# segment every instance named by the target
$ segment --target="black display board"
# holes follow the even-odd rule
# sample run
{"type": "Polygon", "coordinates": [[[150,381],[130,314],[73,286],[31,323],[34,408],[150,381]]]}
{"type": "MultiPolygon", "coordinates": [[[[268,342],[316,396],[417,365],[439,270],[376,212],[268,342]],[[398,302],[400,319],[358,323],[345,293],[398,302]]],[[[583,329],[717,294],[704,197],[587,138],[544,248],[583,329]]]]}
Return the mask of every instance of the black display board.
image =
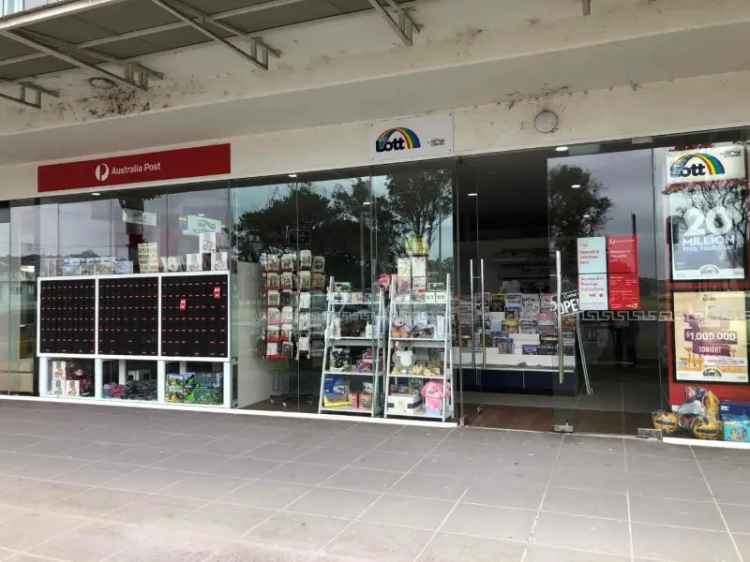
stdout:
{"type": "Polygon", "coordinates": [[[98,354],[105,355],[150,357],[158,355],[158,285],[159,281],[157,277],[128,277],[114,279],[108,278],[99,280],[99,325],[98,354]]]}
{"type": "Polygon", "coordinates": [[[162,277],[162,355],[166,357],[228,358],[228,276],[218,275],[162,277]]]}
{"type": "Polygon", "coordinates": [[[91,355],[95,353],[95,281],[91,279],[83,280],[50,280],[40,282],[40,309],[39,313],[40,337],[39,348],[41,353],[72,354],[91,355]]]}

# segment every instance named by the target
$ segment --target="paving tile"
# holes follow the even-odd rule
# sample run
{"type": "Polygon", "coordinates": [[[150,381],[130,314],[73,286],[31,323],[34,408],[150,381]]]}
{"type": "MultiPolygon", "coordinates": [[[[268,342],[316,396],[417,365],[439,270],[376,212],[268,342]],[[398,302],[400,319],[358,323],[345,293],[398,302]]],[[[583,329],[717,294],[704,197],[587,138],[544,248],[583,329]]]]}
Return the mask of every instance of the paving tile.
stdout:
{"type": "Polygon", "coordinates": [[[139,468],[137,469],[120,475],[113,479],[108,481],[102,485],[108,488],[134,492],[151,493],[161,493],[180,479],[180,475],[164,469],[148,468],[139,468]]]}
{"type": "Polygon", "coordinates": [[[103,558],[114,554],[127,546],[130,541],[128,527],[97,522],[69,530],[65,533],[45,542],[36,545],[29,549],[29,553],[78,562],[97,562],[103,558]]]}
{"type": "Polygon", "coordinates": [[[656,441],[646,440],[625,439],[624,445],[629,458],[632,455],[649,455],[670,458],[689,460],[695,459],[690,447],[679,445],[671,445],[656,441]]]}
{"type": "Polygon", "coordinates": [[[186,474],[179,474],[173,473],[176,481],[170,486],[161,490],[159,493],[171,496],[182,497],[188,497],[198,499],[214,500],[221,497],[244,484],[245,480],[230,478],[218,475],[186,474]]]}
{"type": "Polygon", "coordinates": [[[500,507],[482,506],[471,504],[460,504],[452,513],[441,530],[448,533],[457,533],[494,539],[525,542],[529,537],[536,514],[534,510],[520,510],[500,507]]]}
{"type": "Polygon", "coordinates": [[[571,550],[530,544],[525,562],[631,562],[629,556],[624,556],[608,555],[599,553],[576,550],[571,550]]]}
{"type": "Polygon", "coordinates": [[[724,504],[720,504],[720,509],[724,516],[731,532],[736,533],[750,533],[750,506],[724,504]]]}
{"type": "Polygon", "coordinates": [[[273,461],[260,459],[256,459],[251,457],[235,457],[226,461],[217,468],[219,474],[229,477],[248,479],[252,479],[260,477],[265,474],[282,465],[282,461],[273,461]]]}
{"type": "Polygon", "coordinates": [[[147,528],[173,528],[178,525],[174,524],[191,512],[206,504],[206,501],[187,498],[178,498],[153,495],[149,496],[140,496],[130,503],[107,514],[107,519],[127,523],[140,525],[147,528]]]}
{"type": "Polygon", "coordinates": [[[534,542],[544,546],[550,546],[624,556],[629,555],[629,542],[628,525],[626,521],[610,520],[554,513],[544,512],[540,515],[534,534],[534,542]]]}
{"type": "Polygon", "coordinates": [[[305,514],[289,513],[277,513],[265,522],[256,527],[246,534],[245,538],[250,541],[256,541],[288,548],[309,549],[317,549],[323,547],[344,529],[347,521],[305,514]]]}
{"type": "Polygon", "coordinates": [[[9,478],[0,478],[0,490],[3,490],[1,499],[3,503],[21,507],[32,510],[50,510],[67,498],[83,491],[85,487],[63,483],[47,482],[29,479],[7,477],[9,478]]]}
{"type": "Polygon", "coordinates": [[[227,456],[210,453],[191,451],[190,452],[178,453],[164,458],[156,462],[153,466],[156,468],[162,468],[175,471],[180,471],[213,474],[221,474],[220,467],[227,461],[231,459],[227,456]]]}
{"type": "Polygon", "coordinates": [[[54,480],[65,483],[91,486],[97,486],[116,479],[124,477],[128,474],[135,471],[137,467],[107,462],[100,462],[82,465],[70,470],[57,474],[54,478],[54,480]]]}
{"type": "Polygon", "coordinates": [[[90,488],[66,498],[50,508],[50,511],[62,514],[91,518],[95,519],[105,517],[112,512],[138,500],[143,501],[150,497],[144,494],[101,488],[90,488]]]}
{"type": "Polygon", "coordinates": [[[584,449],[564,449],[560,453],[557,464],[566,467],[585,467],[590,470],[624,470],[625,464],[625,457],[624,452],[601,452],[597,450],[592,451],[584,449]]]}
{"type": "Polygon", "coordinates": [[[363,468],[354,468],[350,467],[341,469],[333,477],[322,482],[321,486],[340,488],[354,490],[365,490],[369,491],[382,492],[388,489],[398,480],[403,477],[403,473],[380,470],[375,470],[363,468]]]}
{"type": "Polygon", "coordinates": [[[381,469],[405,472],[414,466],[420,460],[419,457],[409,453],[393,453],[386,455],[379,451],[366,452],[350,464],[352,467],[359,468],[381,469]]]}
{"type": "Polygon", "coordinates": [[[79,519],[51,513],[42,513],[30,511],[16,511],[13,517],[0,522],[0,547],[5,547],[11,549],[26,550],[39,542],[39,537],[53,539],[67,532],[71,528],[82,523],[79,519]]]}
{"type": "Polygon", "coordinates": [[[663,474],[668,474],[672,477],[677,478],[702,478],[698,464],[692,459],[686,459],[674,458],[666,456],[640,455],[630,455],[627,460],[627,465],[628,472],[635,474],[644,474],[649,476],[663,474]]]}
{"type": "Polygon", "coordinates": [[[464,492],[467,488],[466,482],[462,479],[446,475],[431,475],[411,473],[396,483],[389,491],[389,493],[399,494],[429,498],[449,500],[457,500],[464,492]]]}
{"type": "Polygon", "coordinates": [[[180,516],[177,522],[183,531],[189,532],[194,535],[208,535],[235,540],[240,539],[245,532],[271,516],[274,512],[230,504],[210,503],[195,510],[190,511],[180,516]]]}
{"type": "Polygon", "coordinates": [[[298,460],[305,461],[304,456],[305,452],[309,452],[311,448],[275,443],[271,443],[251,450],[247,455],[253,458],[268,460],[283,461],[298,460]]]}
{"type": "Polygon", "coordinates": [[[484,562],[520,562],[523,558],[525,544],[500,541],[483,538],[454,535],[440,532],[429,545],[417,562],[455,562],[459,561],[484,562]]]}
{"type": "Polygon", "coordinates": [[[613,492],[623,492],[627,491],[629,484],[628,474],[624,470],[617,470],[605,471],[597,469],[590,469],[586,467],[561,467],[551,473],[551,486],[599,490],[613,492]]]}
{"type": "Polygon", "coordinates": [[[739,559],[728,534],[721,532],[717,532],[632,523],[635,557],[652,558],[670,560],[676,558],[682,562],[737,562],[739,559]]]}
{"type": "Polygon", "coordinates": [[[173,451],[158,447],[146,446],[127,446],[121,448],[120,452],[113,454],[109,461],[114,463],[138,466],[143,467],[151,466],[163,459],[174,454],[173,451]]]}
{"type": "Polygon", "coordinates": [[[711,500],[711,495],[703,478],[675,477],[666,472],[659,475],[647,474],[630,474],[628,478],[628,486],[631,496],[642,496],[679,499],[690,498],[696,501],[706,501],[711,500]]]}
{"type": "Polygon", "coordinates": [[[107,562],[203,562],[224,544],[205,536],[195,536],[177,529],[171,529],[167,537],[163,534],[136,527],[123,527],[123,533],[128,545],[118,550],[116,554],[106,559],[107,562]]]}
{"type": "Polygon", "coordinates": [[[325,548],[325,555],[329,555],[347,557],[351,560],[381,562],[411,562],[422,550],[432,535],[431,531],[411,530],[406,531],[402,528],[377,525],[361,522],[350,525],[325,548]]]}
{"type": "Polygon", "coordinates": [[[711,482],[711,489],[717,501],[721,503],[728,503],[746,505],[750,505],[750,487],[746,482],[724,481],[715,481],[711,482]]]}
{"type": "Polygon", "coordinates": [[[321,483],[340,470],[332,466],[292,461],[292,462],[280,464],[267,471],[262,477],[263,480],[269,480],[312,485],[321,483]]]}
{"type": "Polygon", "coordinates": [[[318,554],[312,553],[307,550],[286,549],[262,544],[254,544],[246,542],[233,542],[222,546],[218,550],[207,562],[322,562],[318,554]]]}
{"type": "Polygon", "coordinates": [[[744,560],[746,561],[750,560],[750,533],[733,533],[734,538],[738,548],[744,560]]]}
{"type": "Polygon", "coordinates": [[[524,483],[505,481],[502,477],[498,477],[496,481],[480,480],[469,483],[468,487],[469,491],[465,497],[465,501],[475,503],[499,506],[530,509],[537,509],[544,494],[546,484],[541,482],[534,482],[524,483]]]}
{"type": "Polygon", "coordinates": [[[544,511],[599,517],[627,520],[627,504],[626,495],[619,493],[612,493],[595,490],[585,490],[561,488],[549,488],[543,506],[544,511]]]}
{"type": "Polygon", "coordinates": [[[380,498],[360,517],[361,521],[378,524],[398,525],[428,530],[433,530],[437,528],[454,505],[452,501],[405,497],[386,495],[380,498]]]}
{"type": "MultiPolygon", "coordinates": [[[[361,454],[349,448],[324,447],[326,448],[315,448],[305,451],[301,451],[301,455],[297,460],[301,462],[307,462],[332,466],[340,468],[350,464],[361,456],[361,454]]],[[[253,456],[257,456],[254,451],[253,456]]]]}
{"type": "Polygon", "coordinates": [[[346,490],[316,488],[303,496],[287,507],[289,511],[343,518],[353,518],[359,515],[378,498],[377,494],[361,491],[357,492],[346,490]]]}
{"type": "Polygon", "coordinates": [[[632,496],[630,500],[632,521],[637,523],[691,527],[709,530],[724,531],[724,526],[720,514],[713,501],[697,502],[660,498],[632,496]]]}
{"type": "Polygon", "coordinates": [[[226,503],[233,503],[261,509],[280,509],[297,499],[311,488],[305,486],[288,483],[282,483],[262,481],[253,481],[223,496],[219,499],[226,503]]]}

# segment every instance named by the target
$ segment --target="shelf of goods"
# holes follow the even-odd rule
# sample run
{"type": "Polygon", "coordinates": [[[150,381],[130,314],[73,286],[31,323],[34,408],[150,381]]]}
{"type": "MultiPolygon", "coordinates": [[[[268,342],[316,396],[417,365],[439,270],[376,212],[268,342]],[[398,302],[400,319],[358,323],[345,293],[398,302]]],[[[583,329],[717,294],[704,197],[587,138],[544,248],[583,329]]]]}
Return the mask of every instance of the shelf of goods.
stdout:
{"type": "Polygon", "coordinates": [[[445,287],[437,290],[398,292],[398,288],[392,285],[390,297],[388,350],[386,356],[385,417],[429,418],[444,421],[454,416],[453,382],[453,351],[452,342],[450,276],[446,276],[445,287]]]}
{"type": "Polygon", "coordinates": [[[346,413],[373,416],[380,415],[382,400],[382,372],[384,348],[384,328],[385,308],[384,295],[381,289],[377,295],[352,291],[347,284],[338,284],[331,278],[328,294],[325,335],[319,403],[319,413],[346,413]]]}
{"type": "Polygon", "coordinates": [[[37,354],[39,358],[41,395],[46,397],[87,400],[121,400],[193,405],[231,407],[230,306],[230,277],[227,271],[50,277],[38,279],[37,354]]]}

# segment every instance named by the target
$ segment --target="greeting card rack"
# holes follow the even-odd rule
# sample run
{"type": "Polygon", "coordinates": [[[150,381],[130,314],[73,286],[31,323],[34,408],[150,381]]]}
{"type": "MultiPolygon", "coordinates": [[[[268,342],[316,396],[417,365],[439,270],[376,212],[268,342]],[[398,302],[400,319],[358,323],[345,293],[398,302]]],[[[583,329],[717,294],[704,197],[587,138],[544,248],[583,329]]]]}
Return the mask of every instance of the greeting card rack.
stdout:
{"type": "Polygon", "coordinates": [[[337,284],[331,276],[327,300],[326,324],[319,403],[319,413],[341,413],[366,415],[374,417],[380,413],[382,406],[382,377],[383,355],[385,347],[384,333],[385,304],[383,291],[379,290],[377,294],[352,291],[348,283],[337,284]]]}
{"type": "Polygon", "coordinates": [[[37,354],[39,358],[40,392],[42,397],[109,401],[113,398],[128,398],[133,402],[142,401],[189,405],[207,405],[230,408],[232,399],[232,370],[230,322],[230,273],[222,271],[49,277],[37,279],[37,354]],[[131,370],[127,367],[129,360],[145,368],[131,370]],[[105,366],[113,383],[105,384],[105,366]],[[144,371],[148,381],[139,380],[144,371]],[[78,370],[70,374],[71,364],[78,370]]]}
{"type": "Polygon", "coordinates": [[[388,345],[386,358],[385,417],[401,417],[438,419],[444,422],[454,416],[452,337],[450,275],[446,275],[445,288],[401,291],[391,284],[388,334],[388,345]]]}

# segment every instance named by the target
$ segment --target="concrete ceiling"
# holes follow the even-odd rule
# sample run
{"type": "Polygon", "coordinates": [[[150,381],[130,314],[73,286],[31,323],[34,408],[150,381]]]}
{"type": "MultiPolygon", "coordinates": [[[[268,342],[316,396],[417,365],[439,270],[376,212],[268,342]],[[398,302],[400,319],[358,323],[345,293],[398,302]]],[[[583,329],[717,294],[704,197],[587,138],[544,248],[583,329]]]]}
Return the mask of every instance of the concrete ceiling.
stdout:
{"type": "Polygon", "coordinates": [[[553,92],[576,92],[682,78],[750,69],[750,50],[741,47],[750,35],[750,22],[645,37],[549,53],[420,71],[409,75],[373,78],[369,80],[289,93],[230,101],[201,106],[149,112],[70,126],[0,136],[0,164],[16,163],[76,157],[96,151],[104,153],[247,134],[371,119],[541,96],[553,92]]]}

